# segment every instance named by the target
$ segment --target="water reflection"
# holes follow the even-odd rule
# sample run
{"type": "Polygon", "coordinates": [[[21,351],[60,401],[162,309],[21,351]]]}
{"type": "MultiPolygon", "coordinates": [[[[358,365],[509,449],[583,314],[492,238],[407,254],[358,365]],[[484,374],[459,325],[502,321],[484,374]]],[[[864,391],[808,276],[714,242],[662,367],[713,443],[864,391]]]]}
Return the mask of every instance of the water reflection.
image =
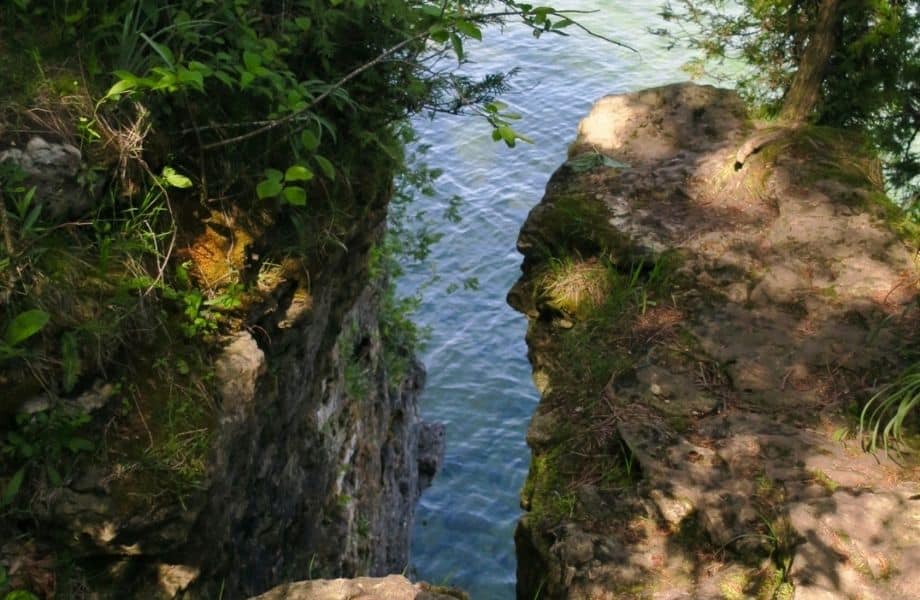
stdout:
{"type": "MultiPolygon", "coordinates": [[[[437,197],[424,200],[431,214],[439,214],[452,194],[464,197],[461,224],[437,228],[444,236],[429,259],[443,277],[478,277],[479,291],[462,290],[448,295],[442,286],[429,291],[416,320],[432,328],[433,337],[423,357],[430,373],[421,411],[426,418],[448,423],[446,458],[442,470],[420,502],[412,542],[411,570],[422,580],[462,586],[476,599],[514,598],[515,568],[513,531],[520,514],[517,495],[526,475],[530,455],[524,441],[526,427],[538,399],[531,382],[524,341],[525,320],[505,305],[505,295],[519,274],[520,257],[515,250],[516,235],[530,208],[539,201],[548,177],[564,159],[567,144],[573,139],[578,120],[586,114],[594,100],[603,95],[687,79],[678,69],[687,57],[665,52],[662,41],[646,33],[648,28],[660,26],[657,3],[644,0],[593,2],[578,0],[557,7],[599,10],[581,20],[589,26],[638,49],[634,54],[585,35],[533,37],[521,28],[486,32],[483,44],[467,48],[474,61],[467,69],[475,75],[521,67],[512,92],[501,99],[524,116],[518,127],[536,142],[511,149],[491,141],[489,126],[474,119],[418,119],[416,125],[423,143],[432,145],[427,157],[428,166],[444,169],[437,197]]],[[[403,290],[413,290],[430,275],[430,266],[411,268],[400,283],[403,290]]]]}

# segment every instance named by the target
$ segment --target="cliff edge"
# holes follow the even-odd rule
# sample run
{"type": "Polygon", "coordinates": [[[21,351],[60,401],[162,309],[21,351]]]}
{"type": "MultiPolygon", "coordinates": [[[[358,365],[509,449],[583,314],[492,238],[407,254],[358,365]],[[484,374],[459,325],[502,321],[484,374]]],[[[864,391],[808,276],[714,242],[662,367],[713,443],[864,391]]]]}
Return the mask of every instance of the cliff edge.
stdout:
{"type": "Polygon", "coordinates": [[[860,407],[881,383],[893,380],[917,349],[918,275],[916,232],[885,196],[880,166],[857,135],[818,127],[786,128],[754,123],[736,93],[707,86],[679,84],[601,99],[582,122],[566,163],[555,173],[521,231],[518,246],[524,256],[523,275],[509,294],[509,303],[528,317],[529,356],[542,398],[527,434],[533,457],[521,502],[526,511],[517,531],[519,598],[910,598],[920,589],[920,487],[917,469],[883,454],[866,454],[855,437],[860,407]]]}

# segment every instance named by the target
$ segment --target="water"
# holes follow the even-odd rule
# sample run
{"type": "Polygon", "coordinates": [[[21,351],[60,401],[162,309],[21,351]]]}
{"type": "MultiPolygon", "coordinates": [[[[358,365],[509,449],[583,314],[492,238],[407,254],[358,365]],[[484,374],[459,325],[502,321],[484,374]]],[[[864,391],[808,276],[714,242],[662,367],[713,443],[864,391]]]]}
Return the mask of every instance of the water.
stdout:
{"type": "Polygon", "coordinates": [[[432,266],[444,279],[479,278],[479,291],[461,290],[449,295],[443,285],[430,288],[415,320],[432,328],[432,338],[422,357],[430,373],[421,408],[424,418],[448,423],[446,458],[432,488],[422,495],[412,539],[411,571],[422,580],[461,586],[476,599],[496,600],[514,598],[515,570],[513,531],[520,514],[518,496],[530,461],[524,433],[539,397],[531,381],[524,340],[526,321],[505,304],[505,295],[519,275],[521,258],[515,250],[516,236],[530,209],[539,202],[549,176],[565,160],[566,146],[573,140],[577,124],[598,97],[687,79],[679,69],[689,55],[665,50],[663,40],[646,32],[649,27],[661,27],[657,0],[569,0],[556,7],[599,11],[578,19],[594,30],[638,49],[636,54],[582,34],[565,37],[545,35],[538,40],[522,27],[486,31],[483,44],[470,43],[467,50],[474,62],[468,70],[476,75],[520,67],[513,91],[501,99],[525,117],[515,126],[536,142],[511,149],[492,141],[488,124],[469,118],[416,119],[415,125],[423,143],[432,145],[425,162],[444,170],[436,197],[420,201],[430,214],[439,214],[454,193],[464,197],[461,223],[436,227],[444,236],[425,265],[411,267],[399,285],[408,292],[429,278],[432,266]]]}

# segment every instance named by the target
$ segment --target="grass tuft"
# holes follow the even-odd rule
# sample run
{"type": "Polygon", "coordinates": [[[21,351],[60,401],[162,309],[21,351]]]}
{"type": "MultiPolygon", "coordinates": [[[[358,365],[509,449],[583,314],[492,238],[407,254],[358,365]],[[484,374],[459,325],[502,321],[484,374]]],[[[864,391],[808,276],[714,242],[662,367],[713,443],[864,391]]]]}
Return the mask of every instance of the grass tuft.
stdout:
{"type": "Polygon", "coordinates": [[[915,362],[902,372],[894,381],[883,386],[865,405],[860,416],[859,437],[863,439],[865,448],[871,452],[876,451],[880,443],[887,453],[892,442],[901,450],[909,449],[916,450],[910,442],[908,434],[909,425],[916,422],[917,409],[920,404],[920,362],[915,362]]]}
{"type": "Polygon", "coordinates": [[[611,267],[595,259],[583,260],[567,257],[560,259],[550,259],[547,270],[541,278],[539,288],[550,306],[571,315],[584,318],[603,304],[611,293],[613,283],[611,267]]]}

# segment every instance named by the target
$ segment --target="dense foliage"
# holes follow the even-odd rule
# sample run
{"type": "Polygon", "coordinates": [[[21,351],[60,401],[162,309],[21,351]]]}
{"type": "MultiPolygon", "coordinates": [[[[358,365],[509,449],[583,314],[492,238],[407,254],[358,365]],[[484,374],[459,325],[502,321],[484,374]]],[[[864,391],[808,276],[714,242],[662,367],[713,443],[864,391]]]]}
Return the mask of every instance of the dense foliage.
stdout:
{"type": "MultiPolygon", "coordinates": [[[[178,502],[203,487],[215,406],[210,352],[225,333],[258,328],[259,309],[275,302],[279,287],[304,299],[334,266],[362,262],[381,295],[380,316],[386,367],[397,384],[421,335],[408,317],[415,301],[394,295],[394,251],[422,259],[432,236],[402,228],[410,195],[431,192],[433,172],[409,166],[403,150],[412,137],[406,118],[420,112],[476,115],[493,125],[493,139],[512,146],[522,139],[496,95],[505,89],[507,74],[498,73],[476,80],[459,73],[469,42],[481,39],[483,27],[515,19],[539,36],[581,26],[553,9],[514,2],[383,0],[15,0],[0,4],[0,150],[25,148],[37,136],[78,148],[80,171],[60,204],[12,160],[0,167],[0,528],[35,536],[31,505],[57,490],[84,462],[131,466],[117,484],[139,498],[152,493],[165,502],[178,502]],[[114,399],[92,415],[63,399],[95,394],[98,386],[114,399]],[[379,238],[390,201],[394,236],[379,238]]],[[[7,582],[0,571],[0,595],[10,587],[34,582],[7,582]]]]}
{"type": "MultiPolygon", "coordinates": [[[[279,230],[280,255],[316,256],[342,244],[348,226],[359,222],[402,167],[406,117],[422,111],[480,115],[494,126],[493,138],[513,146],[521,137],[494,96],[505,88],[506,74],[498,73],[476,80],[457,73],[469,41],[482,39],[481,27],[516,17],[537,35],[579,25],[550,8],[505,1],[494,4],[473,0],[422,2],[399,0],[61,0],[53,2],[14,1],[0,6],[0,128],[8,142],[24,144],[34,132],[81,148],[89,168],[79,178],[91,194],[106,197],[80,214],[52,215],[11,167],[0,172],[0,191],[4,199],[0,292],[6,324],[32,313],[43,322],[31,331],[29,343],[69,329],[85,329],[87,318],[67,316],[67,308],[38,294],[37,281],[56,270],[39,260],[48,246],[69,243],[80,264],[98,264],[100,273],[114,262],[133,264],[100,300],[100,305],[123,305],[125,317],[138,311],[128,298],[160,289],[162,297],[179,303],[188,320],[183,329],[194,334],[215,331],[216,310],[238,304],[240,277],[196,291],[175,254],[177,229],[211,211],[279,230]]],[[[72,273],[51,281],[66,296],[75,293],[85,275],[72,273]]],[[[23,358],[25,337],[4,348],[6,358],[23,358]]],[[[113,349],[119,344],[97,339],[97,345],[113,349]]],[[[69,362],[58,353],[47,364],[69,362]]],[[[98,352],[97,367],[103,368],[107,356],[98,352]]],[[[59,387],[44,377],[43,387],[59,387]]]]}
{"type": "MultiPolygon", "coordinates": [[[[223,335],[243,328],[260,329],[258,314],[285,292],[305,299],[335,266],[366,270],[379,292],[383,356],[393,384],[399,384],[420,334],[407,316],[415,301],[396,297],[392,284],[395,251],[422,258],[432,237],[402,229],[407,201],[413,193],[430,193],[434,172],[408,168],[404,147],[412,137],[406,118],[421,112],[479,115],[493,125],[493,139],[513,146],[521,138],[496,95],[506,88],[505,73],[474,80],[457,72],[470,42],[482,38],[482,27],[515,19],[538,35],[579,25],[551,9],[512,2],[382,0],[15,0],[0,5],[0,150],[23,148],[37,136],[76,147],[82,157],[77,180],[59,203],[12,161],[0,165],[0,527],[27,542],[55,536],[55,532],[36,532],[32,509],[91,463],[115,470],[127,464],[112,493],[178,505],[206,485],[207,459],[215,417],[211,352],[223,335]],[[92,415],[68,399],[98,393],[115,397],[92,415]],[[393,202],[395,235],[380,239],[388,201],[393,202]]],[[[0,572],[0,596],[18,587],[69,598],[66,560],[52,566],[59,578],[0,572]]]]}
{"type": "MultiPolygon", "coordinates": [[[[920,3],[916,0],[841,0],[835,11],[836,45],[824,72],[822,99],[812,117],[817,124],[865,130],[884,155],[893,185],[899,187],[913,185],[913,193],[917,194],[920,171],[920,151],[916,144],[920,130],[920,3]]],[[[777,114],[792,82],[808,43],[814,36],[820,0],[674,0],[666,5],[662,15],[676,26],[659,32],[669,36],[675,45],[685,45],[702,51],[702,57],[691,66],[697,73],[705,70],[715,61],[744,65],[740,73],[728,71],[727,77],[736,78],[740,89],[768,114],[777,114]]]]}

